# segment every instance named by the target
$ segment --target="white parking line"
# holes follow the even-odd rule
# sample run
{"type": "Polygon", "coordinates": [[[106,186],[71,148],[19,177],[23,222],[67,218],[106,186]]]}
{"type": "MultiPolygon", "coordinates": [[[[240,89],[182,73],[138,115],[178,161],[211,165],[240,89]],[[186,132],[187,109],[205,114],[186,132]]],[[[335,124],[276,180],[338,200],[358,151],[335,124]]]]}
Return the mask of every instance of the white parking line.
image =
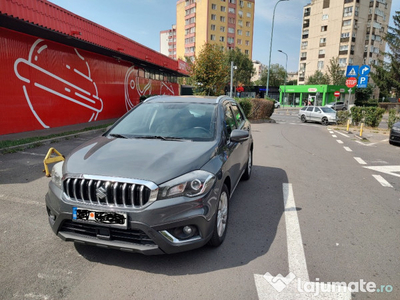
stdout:
{"type": "Polygon", "coordinates": [[[346,137],[349,138],[350,136],[346,134],[342,133],[338,131],[335,131],[336,133],[341,134],[341,135],[346,137]]]}
{"type": "Polygon", "coordinates": [[[359,157],[354,157],[354,158],[358,163],[362,165],[366,165],[367,164],[364,160],[359,157]]]}
{"type": "Polygon", "coordinates": [[[344,146],[344,149],[349,152],[353,152],[351,151],[353,150],[348,147],[344,146]]]}
{"type": "Polygon", "coordinates": [[[333,138],[337,138],[337,136],[336,135],[332,135],[333,138]]]}
{"type": "Polygon", "coordinates": [[[392,187],[393,189],[393,186],[388,182],[380,175],[371,175],[384,187],[392,187]]]}
{"type": "Polygon", "coordinates": [[[343,144],[343,141],[339,140],[335,140],[340,144],[343,144]]]}

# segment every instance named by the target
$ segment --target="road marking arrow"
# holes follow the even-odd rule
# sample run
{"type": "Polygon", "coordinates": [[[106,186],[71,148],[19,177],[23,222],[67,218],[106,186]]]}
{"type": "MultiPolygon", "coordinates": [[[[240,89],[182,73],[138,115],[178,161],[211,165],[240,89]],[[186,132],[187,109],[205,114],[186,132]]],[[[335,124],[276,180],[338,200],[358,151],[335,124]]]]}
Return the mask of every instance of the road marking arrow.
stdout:
{"type": "Polygon", "coordinates": [[[363,167],[365,168],[383,173],[391,175],[396,177],[400,177],[400,174],[396,174],[399,173],[400,173],[400,166],[371,166],[367,167],[363,167]]]}

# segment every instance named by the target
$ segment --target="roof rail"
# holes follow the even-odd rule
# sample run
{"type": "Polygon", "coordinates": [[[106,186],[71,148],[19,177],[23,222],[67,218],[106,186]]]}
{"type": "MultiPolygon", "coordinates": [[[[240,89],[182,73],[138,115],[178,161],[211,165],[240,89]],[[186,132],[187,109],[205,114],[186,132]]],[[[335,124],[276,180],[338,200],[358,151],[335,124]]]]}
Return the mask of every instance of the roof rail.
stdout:
{"type": "Polygon", "coordinates": [[[164,95],[156,95],[149,97],[144,100],[143,102],[147,102],[149,100],[155,99],[156,98],[166,96],[164,95]]]}

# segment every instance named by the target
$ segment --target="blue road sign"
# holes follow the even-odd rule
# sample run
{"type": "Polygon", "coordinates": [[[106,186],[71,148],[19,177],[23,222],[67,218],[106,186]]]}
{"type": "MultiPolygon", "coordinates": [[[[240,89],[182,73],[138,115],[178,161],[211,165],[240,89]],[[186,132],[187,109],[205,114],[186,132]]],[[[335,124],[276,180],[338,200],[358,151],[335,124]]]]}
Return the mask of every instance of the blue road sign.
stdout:
{"type": "Polygon", "coordinates": [[[356,87],[361,88],[366,88],[368,83],[368,76],[360,76],[358,79],[358,86],[356,87]]]}
{"type": "Polygon", "coordinates": [[[347,66],[346,75],[346,77],[356,77],[358,76],[359,66],[353,65],[354,66],[350,65],[351,66],[347,66]]]}
{"type": "Polygon", "coordinates": [[[360,67],[359,71],[359,75],[363,76],[367,76],[370,72],[370,66],[366,65],[364,65],[360,67]]]}

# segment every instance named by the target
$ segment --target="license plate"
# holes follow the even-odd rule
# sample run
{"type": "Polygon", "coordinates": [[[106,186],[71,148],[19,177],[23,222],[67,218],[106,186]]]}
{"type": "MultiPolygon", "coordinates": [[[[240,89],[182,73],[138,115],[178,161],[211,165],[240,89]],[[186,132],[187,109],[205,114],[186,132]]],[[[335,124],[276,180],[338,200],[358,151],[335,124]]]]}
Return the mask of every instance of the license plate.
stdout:
{"type": "Polygon", "coordinates": [[[98,211],[89,209],[85,209],[76,207],[73,207],[73,212],[72,217],[73,221],[82,222],[88,222],[101,224],[105,225],[109,225],[113,227],[127,228],[127,214],[119,212],[112,212],[98,211]]]}

